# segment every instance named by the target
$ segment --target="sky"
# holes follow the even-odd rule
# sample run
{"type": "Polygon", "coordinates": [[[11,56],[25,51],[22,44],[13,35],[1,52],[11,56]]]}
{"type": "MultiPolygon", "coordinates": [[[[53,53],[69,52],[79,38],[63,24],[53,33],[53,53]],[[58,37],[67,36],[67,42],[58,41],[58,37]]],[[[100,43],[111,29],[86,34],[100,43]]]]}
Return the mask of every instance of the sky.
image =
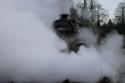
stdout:
{"type": "Polygon", "coordinates": [[[117,6],[120,1],[124,1],[122,0],[99,0],[100,2],[107,11],[108,9],[109,17],[112,18],[114,17],[115,10],[117,6]]]}

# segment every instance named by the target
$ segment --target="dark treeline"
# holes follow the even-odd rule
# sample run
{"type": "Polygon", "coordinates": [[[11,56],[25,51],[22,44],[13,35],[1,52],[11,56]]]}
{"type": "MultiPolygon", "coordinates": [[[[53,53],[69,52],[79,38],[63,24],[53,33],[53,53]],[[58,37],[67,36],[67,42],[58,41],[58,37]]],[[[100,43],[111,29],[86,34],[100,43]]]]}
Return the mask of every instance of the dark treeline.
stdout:
{"type": "Polygon", "coordinates": [[[116,31],[120,34],[125,36],[125,1],[123,1],[119,3],[118,4],[117,9],[116,7],[115,15],[113,19],[109,19],[107,12],[100,3],[94,0],[85,0],[83,1],[85,2],[76,4],[70,8],[70,17],[76,20],[78,28],[82,28],[86,27],[89,28],[91,27],[93,31],[97,36],[98,34],[99,40],[100,40],[110,33],[110,32],[115,31],[116,31]]]}

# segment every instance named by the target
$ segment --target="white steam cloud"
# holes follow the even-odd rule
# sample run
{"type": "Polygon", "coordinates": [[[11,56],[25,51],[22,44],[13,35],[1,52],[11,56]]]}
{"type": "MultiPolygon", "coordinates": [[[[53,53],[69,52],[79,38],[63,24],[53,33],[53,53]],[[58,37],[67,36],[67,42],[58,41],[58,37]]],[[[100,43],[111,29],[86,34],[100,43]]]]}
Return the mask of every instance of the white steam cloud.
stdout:
{"type": "Polygon", "coordinates": [[[95,46],[96,38],[92,34],[90,35],[88,30],[88,33],[82,35],[82,32],[79,37],[83,40],[80,40],[90,45],[88,48],[84,46],[81,46],[79,51],[77,54],[73,52],[69,53],[63,53],[59,50],[67,47],[66,43],[60,39],[58,37],[52,30],[50,26],[51,26],[53,20],[55,20],[61,12],[60,11],[59,7],[61,7],[56,3],[60,3],[60,0],[0,0],[0,81],[1,83],[8,82],[12,80],[16,81],[17,82],[38,82],[45,83],[60,82],[66,79],[67,78],[73,81],[85,82],[90,83],[95,83],[99,78],[103,76],[107,76],[112,77],[112,80],[116,76],[119,70],[121,63],[122,54],[121,50],[123,38],[119,35],[116,33],[110,34],[104,41],[100,46],[96,45],[95,46]]]}

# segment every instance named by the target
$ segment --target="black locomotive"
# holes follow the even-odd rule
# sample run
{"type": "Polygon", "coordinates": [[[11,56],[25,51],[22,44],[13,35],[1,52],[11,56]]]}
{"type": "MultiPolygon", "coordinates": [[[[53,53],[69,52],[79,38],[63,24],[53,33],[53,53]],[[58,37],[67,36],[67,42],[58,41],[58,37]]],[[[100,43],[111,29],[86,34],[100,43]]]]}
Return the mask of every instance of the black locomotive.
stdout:
{"type": "Polygon", "coordinates": [[[76,21],[73,19],[68,18],[68,15],[66,14],[61,14],[61,15],[60,19],[59,19],[55,21],[54,22],[54,30],[58,36],[64,40],[65,42],[66,40],[66,44],[67,42],[69,52],[72,51],[77,52],[78,51],[80,46],[84,44],[82,43],[80,43],[78,37],[77,36],[78,32],[77,25],[76,21]]]}
{"type": "Polygon", "coordinates": [[[59,36],[63,36],[61,35],[65,36],[63,35],[68,36],[71,35],[69,36],[77,34],[78,32],[76,25],[76,24],[75,20],[71,19],[69,19],[67,14],[61,14],[61,15],[60,19],[56,20],[54,23],[54,29],[59,36]]]}

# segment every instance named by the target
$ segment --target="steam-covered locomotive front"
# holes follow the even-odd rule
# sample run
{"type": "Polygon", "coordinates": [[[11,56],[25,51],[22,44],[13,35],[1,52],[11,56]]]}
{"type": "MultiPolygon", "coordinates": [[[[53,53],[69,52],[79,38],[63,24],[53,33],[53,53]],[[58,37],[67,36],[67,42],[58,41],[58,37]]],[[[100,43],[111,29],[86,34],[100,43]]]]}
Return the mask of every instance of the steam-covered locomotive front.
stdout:
{"type": "Polygon", "coordinates": [[[71,35],[69,36],[76,35],[78,31],[77,32],[77,27],[75,26],[76,24],[75,20],[71,19],[68,19],[68,15],[66,14],[61,14],[61,15],[60,19],[56,20],[54,23],[54,29],[59,36],[63,36],[61,35],[65,36],[63,35],[67,36],[71,35]]]}
{"type": "Polygon", "coordinates": [[[77,26],[76,25],[76,21],[73,19],[69,19],[67,14],[61,14],[61,15],[60,19],[56,20],[54,23],[54,30],[58,36],[64,40],[67,44],[68,46],[68,50],[71,51],[77,52],[79,49],[80,45],[81,45],[83,44],[79,43],[79,40],[77,36],[78,32],[77,26]]]}

